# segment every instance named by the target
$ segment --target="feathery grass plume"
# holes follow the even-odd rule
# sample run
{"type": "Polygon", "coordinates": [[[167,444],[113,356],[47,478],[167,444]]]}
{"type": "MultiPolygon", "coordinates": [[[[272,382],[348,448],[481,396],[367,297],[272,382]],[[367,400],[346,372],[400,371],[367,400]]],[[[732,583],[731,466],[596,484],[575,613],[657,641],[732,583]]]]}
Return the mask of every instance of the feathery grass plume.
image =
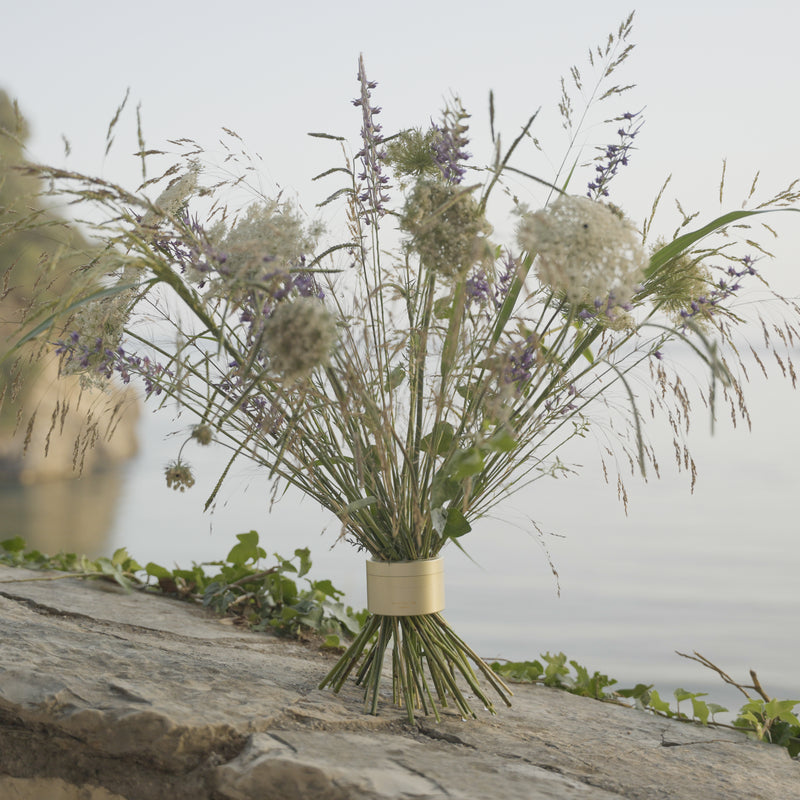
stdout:
{"type": "MultiPolygon", "coordinates": [[[[617,465],[619,497],[628,502],[622,474],[659,465],[648,437],[647,409],[671,426],[680,467],[695,475],[685,436],[695,413],[684,363],[670,356],[683,343],[709,377],[702,413],[722,399],[736,418],[748,419],[741,382],[738,299],[755,271],[753,252],[762,256],[756,231],[747,230],[741,250],[730,246],[745,225],[770,210],[798,204],[793,184],[764,205],[728,212],[702,225],[687,213],[674,237],[658,243],[648,258],[640,235],[620,209],[555,187],[595,177],[593,196],[603,196],[640,121],[632,117],[618,152],[606,153],[601,175],[592,162],[563,176],[564,165],[586,164],[572,153],[586,115],[564,106],[570,134],[567,153],[551,175],[537,176],[516,164],[538,116],[534,113],[505,151],[496,133],[490,167],[469,166],[476,182],[465,186],[467,113],[452,102],[428,133],[405,127],[397,136],[383,136],[362,57],[358,67],[360,125],[355,154],[318,177],[337,182],[325,204],[345,198],[346,240],[332,239],[281,197],[255,192],[248,202],[234,204],[231,195],[251,185],[253,162],[209,186],[202,148],[188,139],[177,162],[135,193],[100,179],[42,166],[35,170],[67,198],[104,213],[94,231],[136,277],[133,287],[114,276],[30,320],[21,342],[41,337],[86,305],[87,329],[109,321],[116,336],[117,318],[96,309],[126,309],[125,333],[119,345],[84,359],[87,371],[142,381],[149,396],[174,399],[216,445],[263,467],[278,488],[289,483],[329,511],[341,524],[341,538],[382,564],[435,560],[448,547],[463,547],[473,526],[511,496],[538,481],[570,472],[559,456],[562,445],[593,430],[604,447],[604,462],[617,465]],[[542,210],[519,210],[518,242],[491,244],[491,195],[507,172],[530,178],[542,210]],[[178,176],[179,203],[150,201],[148,192],[178,176]],[[704,263],[713,277],[705,294],[696,296],[704,263]],[[387,196],[391,168],[399,195],[387,196]]],[[[475,704],[494,711],[491,694],[508,704],[510,692],[437,611],[396,615],[375,611],[322,684],[338,691],[351,674],[364,689],[365,710],[377,713],[384,660],[391,652],[393,696],[412,721],[419,710],[437,716],[446,704],[472,718],[475,704]]],[[[598,77],[593,84],[575,69],[571,80],[588,103],[612,104],[626,88],[612,82],[629,54],[630,17],[590,58],[598,77]]],[[[787,377],[795,376],[787,352],[799,339],[800,308],[787,303],[780,334],[765,328],[787,377]]],[[[179,454],[169,473],[170,485],[183,490],[194,480],[179,454]]]]}

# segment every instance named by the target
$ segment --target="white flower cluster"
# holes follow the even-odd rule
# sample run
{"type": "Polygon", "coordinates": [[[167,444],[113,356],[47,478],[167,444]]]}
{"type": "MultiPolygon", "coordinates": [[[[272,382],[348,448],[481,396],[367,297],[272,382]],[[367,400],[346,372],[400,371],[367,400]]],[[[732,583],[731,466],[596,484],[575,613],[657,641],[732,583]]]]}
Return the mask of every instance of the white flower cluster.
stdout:
{"type": "Polygon", "coordinates": [[[187,172],[171,181],[158,197],[150,210],[146,212],[141,221],[142,226],[148,227],[156,225],[163,216],[171,217],[177,214],[197,189],[200,166],[198,162],[192,161],[187,172]]]}
{"type": "Polygon", "coordinates": [[[408,200],[401,225],[410,235],[411,246],[419,255],[426,268],[446,278],[462,277],[475,263],[484,262],[490,264],[493,259],[494,251],[486,238],[491,231],[491,227],[484,217],[479,205],[469,191],[441,181],[423,180],[418,183],[408,200]]]}
{"type": "Polygon", "coordinates": [[[281,375],[285,381],[292,382],[306,376],[316,367],[327,363],[336,341],[336,322],[334,317],[327,309],[322,301],[313,297],[300,297],[294,300],[280,303],[266,323],[264,329],[263,347],[273,371],[281,375]]]}
{"type": "Polygon", "coordinates": [[[605,309],[627,305],[642,280],[648,260],[638,233],[628,220],[607,206],[585,197],[562,196],[547,209],[523,215],[518,227],[518,242],[523,249],[537,255],[536,266],[540,280],[557,292],[562,292],[571,303],[601,306],[605,309]]]}
{"type": "Polygon", "coordinates": [[[312,250],[322,231],[318,224],[313,224],[306,228],[300,215],[289,202],[268,201],[251,205],[228,231],[221,224],[210,231],[210,238],[225,256],[224,266],[221,270],[220,282],[227,288],[243,286],[264,280],[264,276],[274,272],[284,271],[295,263],[297,259],[312,250]]]}

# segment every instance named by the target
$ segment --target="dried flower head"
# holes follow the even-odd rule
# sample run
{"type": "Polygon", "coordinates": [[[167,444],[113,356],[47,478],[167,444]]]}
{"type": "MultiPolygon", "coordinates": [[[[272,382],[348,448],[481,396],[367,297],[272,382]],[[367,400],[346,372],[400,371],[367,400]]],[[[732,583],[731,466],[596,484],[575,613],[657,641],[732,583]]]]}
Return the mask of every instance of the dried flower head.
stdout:
{"type": "Polygon", "coordinates": [[[269,358],[272,370],[289,382],[305,377],[316,367],[327,363],[336,341],[336,322],[334,317],[319,299],[312,297],[300,297],[292,301],[280,303],[265,324],[262,348],[269,358]]]}
{"type": "Polygon", "coordinates": [[[371,224],[385,214],[385,205],[390,199],[387,193],[389,182],[388,177],[383,174],[382,164],[386,157],[386,150],[382,133],[382,127],[374,118],[381,113],[381,108],[372,104],[371,92],[377,86],[377,82],[368,80],[364,65],[363,55],[359,56],[358,77],[361,89],[360,96],[352,101],[353,105],[362,109],[362,127],[361,131],[363,146],[356,156],[361,162],[362,170],[358,177],[360,187],[357,198],[362,205],[364,222],[371,224]]]}
{"type": "Polygon", "coordinates": [[[191,434],[191,438],[195,440],[199,444],[205,446],[209,445],[213,440],[213,432],[210,426],[206,424],[199,424],[194,427],[191,434]]]}
{"type": "Polygon", "coordinates": [[[418,128],[412,128],[398,134],[389,141],[386,146],[387,161],[397,175],[417,177],[424,176],[430,177],[441,174],[441,170],[435,158],[434,143],[436,132],[433,128],[424,131],[418,128]]]}
{"type": "MultiPolygon", "coordinates": [[[[652,292],[652,300],[656,304],[676,322],[680,322],[682,313],[692,309],[692,304],[709,296],[713,289],[711,273],[705,265],[702,256],[691,252],[684,252],[668,262],[658,271],[648,283],[648,287],[652,292]]],[[[666,242],[659,239],[652,248],[654,252],[664,247],[666,242]]]]}
{"type": "Polygon", "coordinates": [[[433,180],[421,180],[417,184],[408,199],[401,222],[402,228],[410,234],[410,247],[418,254],[426,268],[446,277],[460,276],[477,263],[483,263],[491,260],[493,253],[486,237],[492,230],[470,191],[449,183],[433,180]]]}
{"type": "Polygon", "coordinates": [[[547,209],[523,214],[518,227],[518,242],[527,252],[537,253],[537,270],[540,280],[557,292],[562,292],[571,303],[586,305],[601,301],[606,307],[623,306],[630,301],[642,280],[648,259],[634,226],[617,210],[585,197],[562,196],[547,209]]]}
{"type": "Polygon", "coordinates": [[[166,482],[168,487],[183,492],[186,488],[190,488],[196,483],[191,470],[188,465],[179,460],[172,463],[166,468],[165,473],[166,482]]]}

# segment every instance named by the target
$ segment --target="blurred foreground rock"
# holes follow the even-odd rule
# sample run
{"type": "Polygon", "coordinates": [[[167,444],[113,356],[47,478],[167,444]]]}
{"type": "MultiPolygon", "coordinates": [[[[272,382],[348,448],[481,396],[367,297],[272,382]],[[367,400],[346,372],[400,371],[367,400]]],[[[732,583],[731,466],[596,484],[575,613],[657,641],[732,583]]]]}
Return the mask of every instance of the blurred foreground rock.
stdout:
{"type": "Polygon", "coordinates": [[[59,377],[57,361],[52,359],[26,380],[24,409],[18,425],[0,424],[0,480],[31,484],[42,481],[77,477],[81,474],[102,470],[121,463],[135,455],[138,448],[136,429],[139,416],[139,403],[135,392],[128,388],[113,387],[106,391],[94,388],[83,391],[76,376],[59,377]]]}
{"type": "MultiPolygon", "coordinates": [[[[32,311],[53,311],[58,298],[71,297],[86,266],[99,254],[97,245],[90,244],[79,227],[57,213],[50,202],[44,203],[40,195],[45,188],[38,179],[19,168],[27,166],[25,144],[29,134],[28,126],[13,100],[0,88],[0,480],[31,484],[41,481],[75,477],[82,472],[93,472],[128,459],[137,451],[135,431],[139,405],[133,392],[114,388],[108,394],[96,389],[81,392],[78,379],[72,375],[60,380],[53,346],[47,355],[32,345],[11,351],[23,333],[44,318],[29,316],[32,311]]],[[[57,325],[49,341],[59,337],[57,325]]]]}
{"type": "Polygon", "coordinates": [[[334,660],[312,646],[242,630],[190,606],[156,596],[123,593],[112,585],[68,580],[7,583],[40,574],[0,567],[0,797],[4,800],[377,800],[387,798],[502,798],[506,800],[657,800],[772,800],[799,796],[800,766],[780,747],[756,743],[737,733],[687,725],[541,687],[517,686],[513,707],[468,723],[449,713],[440,724],[428,717],[408,726],[402,712],[386,703],[377,717],[362,714],[360,690],[349,684],[339,696],[315,688],[334,660]]]}

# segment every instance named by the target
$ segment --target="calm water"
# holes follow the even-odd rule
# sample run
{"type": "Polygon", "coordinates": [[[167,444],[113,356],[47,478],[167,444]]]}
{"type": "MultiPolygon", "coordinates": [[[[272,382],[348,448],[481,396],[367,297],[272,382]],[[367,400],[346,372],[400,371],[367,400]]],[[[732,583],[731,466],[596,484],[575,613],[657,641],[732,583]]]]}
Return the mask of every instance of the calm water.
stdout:
{"type": "MultiPolygon", "coordinates": [[[[626,479],[630,502],[628,516],[593,461],[594,442],[582,441],[572,460],[588,465],[582,474],[567,479],[540,481],[498,511],[498,519],[481,521],[463,541],[474,563],[453,548],[447,551],[447,619],[483,657],[532,658],[546,651],[563,651],[589,668],[615,676],[623,686],[646,681],[667,692],[677,687],[713,693],[713,700],[738,708],[743,699],[701,666],[674,654],[698,650],[741,682],[754,667],[764,687],[778,697],[800,698],[800,640],[798,633],[800,554],[798,513],[800,421],[800,396],[778,380],[751,385],[748,402],[753,418],[753,433],[722,425],[713,438],[699,416],[692,445],[699,472],[696,490],[691,496],[688,477],[668,466],[669,449],[662,450],[662,480],[626,479]],[[540,540],[525,518],[533,517],[547,534],[543,540],[560,575],[560,598],[540,540]]],[[[19,533],[46,550],[73,549],[102,554],[124,545],[139,561],[181,565],[223,557],[240,532],[257,529],[267,550],[289,556],[297,546],[311,548],[316,577],[330,577],[354,606],[365,606],[363,559],[346,544],[335,545],[338,525],[310,502],[289,494],[269,511],[269,489],[261,473],[246,465],[234,470],[212,513],[202,514],[202,507],[226,457],[190,443],[183,455],[192,463],[198,483],[184,494],[166,489],[162,470],[179,448],[181,422],[145,413],[141,426],[142,452],[120,475],[103,476],[65,485],[2,490],[0,535],[19,533]],[[60,543],[42,536],[59,529],[52,511],[57,509],[65,533],[60,543]]]]}

